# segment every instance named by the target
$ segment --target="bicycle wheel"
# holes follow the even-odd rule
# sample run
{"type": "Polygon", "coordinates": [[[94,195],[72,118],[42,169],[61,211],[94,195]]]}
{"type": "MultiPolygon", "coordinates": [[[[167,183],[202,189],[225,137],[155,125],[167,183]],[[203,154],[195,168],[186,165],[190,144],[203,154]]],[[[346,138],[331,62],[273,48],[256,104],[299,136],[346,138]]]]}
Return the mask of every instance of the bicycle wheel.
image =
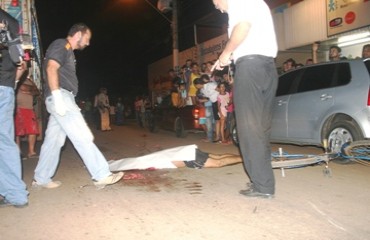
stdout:
{"type": "Polygon", "coordinates": [[[304,167],[317,164],[323,162],[327,162],[328,157],[325,155],[319,155],[297,154],[289,154],[285,153],[281,154],[277,153],[272,153],[272,167],[273,169],[278,168],[295,168],[304,167]]]}
{"type": "Polygon", "coordinates": [[[344,145],[342,151],[344,154],[346,158],[361,160],[365,160],[370,161],[370,141],[368,140],[364,140],[362,141],[355,141],[344,145]]]}

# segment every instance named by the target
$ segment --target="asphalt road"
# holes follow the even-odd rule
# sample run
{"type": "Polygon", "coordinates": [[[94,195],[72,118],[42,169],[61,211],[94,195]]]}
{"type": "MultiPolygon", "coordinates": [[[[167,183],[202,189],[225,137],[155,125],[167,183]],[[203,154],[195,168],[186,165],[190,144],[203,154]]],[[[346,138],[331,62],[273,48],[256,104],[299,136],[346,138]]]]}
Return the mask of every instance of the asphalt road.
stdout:
{"type": "MultiPolygon", "coordinates": [[[[323,165],[295,169],[286,169],[283,176],[281,169],[274,170],[276,178],[276,195],[274,199],[250,199],[238,194],[239,190],[245,188],[248,179],[241,164],[221,168],[196,170],[187,168],[146,171],[130,171],[125,174],[139,174],[143,179],[122,180],[117,184],[98,190],[93,186],[88,172],[71,144],[68,141],[62,153],[61,163],[54,179],[62,181],[63,185],[56,189],[33,189],[29,186],[30,196],[30,206],[24,209],[8,208],[0,208],[0,239],[9,240],[46,240],[85,239],[89,240],[128,239],[168,239],[172,240],[185,239],[233,239],[237,240],[252,239],[304,239],[323,240],[327,239],[344,240],[370,239],[370,208],[369,204],[370,194],[370,168],[357,164],[346,165],[330,162],[331,177],[323,175],[323,165]]],[[[94,132],[97,144],[108,160],[142,155],[166,148],[195,143],[204,151],[216,153],[238,153],[237,147],[202,142],[203,135],[199,133],[191,133],[185,138],[176,138],[172,132],[163,131],[153,134],[141,129],[132,122],[124,126],[114,126],[111,132],[94,132]]],[[[274,151],[280,147],[291,153],[322,153],[320,148],[273,144],[274,151]]],[[[30,186],[37,159],[23,160],[25,182],[30,186]]]]}

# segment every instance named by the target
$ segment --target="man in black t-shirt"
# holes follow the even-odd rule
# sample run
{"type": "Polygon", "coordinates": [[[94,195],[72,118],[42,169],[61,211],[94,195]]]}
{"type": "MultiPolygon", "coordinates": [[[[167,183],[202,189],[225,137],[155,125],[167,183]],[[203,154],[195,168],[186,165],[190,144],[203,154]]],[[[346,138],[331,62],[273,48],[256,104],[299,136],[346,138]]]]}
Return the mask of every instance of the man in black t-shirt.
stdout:
{"type": "Polygon", "coordinates": [[[96,186],[102,188],[107,185],[116,183],[123,177],[122,171],[113,175],[110,171],[106,160],[93,141],[93,136],[83,117],[78,106],[74,100],[78,90],[78,80],[76,74],[74,50],[81,50],[89,45],[92,34],[90,29],[83,22],[72,26],[66,39],[58,39],[53,42],[47,50],[43,67],[43,71],[46,77],[45,96],[46,107],[50,115],[44,141],[41,148],[39,161],[35,170],[34,180],[32,184],[34,187],[55,188],[60,186],[61,182],[52,180],[60,159],[60,151],[65,142],[67,136],[75,147],[86,166],[93,179],[96,186]]]}

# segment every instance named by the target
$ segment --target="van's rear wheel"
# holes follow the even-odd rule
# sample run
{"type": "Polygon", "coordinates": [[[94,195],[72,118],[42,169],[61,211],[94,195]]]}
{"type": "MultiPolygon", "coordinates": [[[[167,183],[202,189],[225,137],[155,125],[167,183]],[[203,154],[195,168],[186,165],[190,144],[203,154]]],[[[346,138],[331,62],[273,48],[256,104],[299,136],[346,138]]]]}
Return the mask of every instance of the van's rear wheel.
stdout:
{"type": "Polygon", "coordinates": [[[352,121],[345,120],[341,120],[336,122],[335,122],[331,125],[330,129],[326,135],[326,139],[328,140],[328,145],[329,151],[337,153],[341,152],[341,149],[344,143],[356,141],[363,139],[363,137],[360,129],[356,123],[352,121]]]}

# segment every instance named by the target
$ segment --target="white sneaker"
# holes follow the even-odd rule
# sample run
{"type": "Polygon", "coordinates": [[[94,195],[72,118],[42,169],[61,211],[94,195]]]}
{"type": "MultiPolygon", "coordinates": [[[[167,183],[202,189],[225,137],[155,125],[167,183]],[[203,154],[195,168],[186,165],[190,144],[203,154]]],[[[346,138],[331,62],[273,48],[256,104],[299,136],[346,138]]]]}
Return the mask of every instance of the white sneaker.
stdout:
{"type": "Polygon", "coordinates": [[[56,188],[60,186],[61,186],[62,183],[59,181],[50,181],[49,183],[45,184],[39,184],[34,180],[32,183],[32,187],[39,188],[40,188],[40,187],[49,189],[56,188]]]}
{"type": "Polygon", "coordinates": [[[105,178],[98,181],[94,181],[94,185],[98,187],[99,188],[103,188],[107,185],[110,185],[115,183],[122,179],[122,178],[124,174],[123,172],[120,172],[112,174],[105,178]]]}

